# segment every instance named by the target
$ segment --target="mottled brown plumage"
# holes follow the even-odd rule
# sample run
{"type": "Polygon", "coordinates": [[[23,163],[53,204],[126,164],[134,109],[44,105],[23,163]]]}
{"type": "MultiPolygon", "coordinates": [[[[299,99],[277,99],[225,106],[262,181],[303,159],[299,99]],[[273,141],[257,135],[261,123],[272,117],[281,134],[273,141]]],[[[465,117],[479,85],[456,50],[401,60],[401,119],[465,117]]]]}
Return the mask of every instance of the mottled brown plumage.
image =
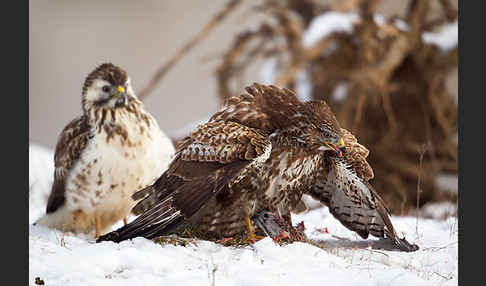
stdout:
{"type": "Polygon", "coordinates": [[[140,215],[135,221],[99,239],[119,241],[138,236],[152,238],[176,231],[188,222],[206,232],[212,232],[216,236],[230,236],[245,230],[245,219],[266,210],[286,215],[299,204],[303,194],[308,194],[328,205],[335,216],[347,227],[365,237],[370,233],[378,237],[389,236],[399,245],[404,245],[397,236],[389,219],[389,213],[382,201],[367,181],[374,176],[372,170],[366,161],[368,150],[357,142],[353,135],[341,127],[327,104],[322,101],[300,102],[292,91],[271,86],[255,84],[246,88],[246,93],[229,98],[221,110],[212,116],[206,124],[201,125],[183,141],[167,171],[151,186],[134,194],[134,199],[145,198],[134,207],[133,212],[140,215]]]}
{"type": "Polygon", "coordinates": [[[51,213],[57,210],[65,201],[64,193],[65,189],[66,171],[71,169],[74,163],[78,160],[82,150],[84,149],[90,137],[91,129],[85,116],[80,116],[80,117],[73,119],[63,130],[56,146],[54,160],[54,164],[56,168],[56,172],[54,174],[54,180],[51,193],[49,197],[46,209],[46,213],[51,213]]]}

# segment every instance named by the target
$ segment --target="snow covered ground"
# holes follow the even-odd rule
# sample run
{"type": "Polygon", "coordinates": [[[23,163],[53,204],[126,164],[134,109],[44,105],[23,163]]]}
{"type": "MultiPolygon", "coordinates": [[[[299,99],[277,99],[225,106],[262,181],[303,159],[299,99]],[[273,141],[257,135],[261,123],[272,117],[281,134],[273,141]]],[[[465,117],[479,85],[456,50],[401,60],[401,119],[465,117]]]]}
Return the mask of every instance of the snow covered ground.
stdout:
{"type": "Polygon", "coordinates": [[[54,154],[52,150],[36,144],[29,144],[29,223],[31,224],[44,213],[54,176],[54,154]]]}
{"type": "MultiPolygon", "coordinates": [[[[294,223],[304,221],[307,235],[323,248],[299,242],[279,247],[268,237],[250,246],[241,248],[227,247],[211,242],[199,240],[187,246],[160,245],[144,238],[138,238],[118,244],[108,242],[98,243],[70,234],[38,226],[29,225],[29,283],[34,286],[37,277],[48,285],[250,285],[458,285],[458,225],[456,216],[442,220],[420,218],[417,225],[416,217],[391,217],[396,229],[410,241],[419,245],[421,249],[412,254],[380,249],[388,245],[374,238],[362,239],[342,226],[325,208],[318,208],[301,215],[293,216],[294,223]]],[[[32,144],[29,149],[30,175],[29,205],[30,209],[29,222],[33,222],[43,213],[52,180],[52,151],[32,144]]],[[[120,227],[121,223],[112,228],[120,227]]]]}

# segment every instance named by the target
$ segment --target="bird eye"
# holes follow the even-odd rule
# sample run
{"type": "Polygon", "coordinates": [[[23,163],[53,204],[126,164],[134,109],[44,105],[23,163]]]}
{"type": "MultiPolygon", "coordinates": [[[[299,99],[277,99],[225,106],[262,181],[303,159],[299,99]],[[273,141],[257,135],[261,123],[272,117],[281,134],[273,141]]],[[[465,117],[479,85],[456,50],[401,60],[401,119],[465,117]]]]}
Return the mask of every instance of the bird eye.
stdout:
{"type": "Polygon", "coordinates": [[[109,92],[110,91],[110,87],[106,85],[107,86],[103,86],[102,89],[103,92],[109,92]]]}

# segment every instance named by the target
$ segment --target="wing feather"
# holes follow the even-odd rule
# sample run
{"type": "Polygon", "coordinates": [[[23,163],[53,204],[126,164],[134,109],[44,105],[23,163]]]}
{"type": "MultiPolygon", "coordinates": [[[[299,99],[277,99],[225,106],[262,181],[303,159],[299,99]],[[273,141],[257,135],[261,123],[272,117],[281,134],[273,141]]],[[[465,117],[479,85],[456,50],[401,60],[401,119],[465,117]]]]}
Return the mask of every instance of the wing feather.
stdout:
{"type": "MultiPolygon", "coordinates": [[[[364,146],[359,143],[356,138],[352,133],[345,129],[341,127],[342,137],[345,145],[346,151],[344,154],[344,158],[359,178],[365,181],[368,181],[374,177],[373,170],[369,164],[366,159],[370,151],[364,146]]],[[[321,199],[327,203],[329,195],[328,193],[333,190],[319,185],[316,187],[319,192],[324,193],[320,195],[321,199]]],[[[302,200],[298,203],[301,205],[299,209],[291,210],[295,213],[306,210],[307,208],[306,203],[302,200]]],[[[323,181],[318,179],[317,181],[320,185],[323,181]]]]}
{"type": "Polygon", "coordinates": [[[252,85],[245,88],[246,93],[230,97],[224,103],[221,110],[213,115],[208,122],[225,122],[232,121],[248,127],[264,131],[270,133],[279,128],[285,127],[294,123],[288,118],[293,114],[297,114],[299,108],[302,104],[297,97],[294,92],[286,88],[281,88],[271,85],[262,85],[254,82],[252,85]]]}
{"type": "Polygon", "coordinates": [[[75,163],[79,158],[82,152],[86,146],[90,137],[90,128],[86,116],[81,116],[74,119],[65,127],[61,133],[58,141],[56,147],[54,159],[55,166],[54,181],[48,201],[46,209],[46,213],[50,213],[54,212],[65,203],[65,182],[68,175],[75,163]]]}
{"type": "Polygon", "coordinates": [[[352,166],[343,159],[332,158],[329,165],[329,169],[320,173],[317,182],[308,192],[313,198],[328,206],[331,213],[337,219],[347,228],[358,233],[363,238],[367,238],[370,233],[374,236],[379,237],[390,237],[401,250],[408,251],[413,251],[419,248],[415,245],[411,245],[404,239],[399,238],[390,220],[390,212],[385,203],[369,182],[359,177],[354,170],[352,166]]]}

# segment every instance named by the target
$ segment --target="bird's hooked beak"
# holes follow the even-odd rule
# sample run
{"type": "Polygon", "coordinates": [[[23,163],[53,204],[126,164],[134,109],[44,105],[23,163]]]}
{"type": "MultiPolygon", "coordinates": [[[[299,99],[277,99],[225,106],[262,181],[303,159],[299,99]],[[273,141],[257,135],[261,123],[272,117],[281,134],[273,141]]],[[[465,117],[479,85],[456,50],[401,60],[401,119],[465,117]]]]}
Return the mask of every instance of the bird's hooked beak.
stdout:
{"type": "Polygon", "coordinates": [[[116,91],[117,92],[113,94],[114,99],[115,98],[117,98],[115,105],[115,107],[125,106],[126,104],[126,97],[125,88],[122,86],[118,86],[116,91]]]}
{"type": "Polygon", "coordinates": [[[337,155],[338,157],[342,157],[345,152],[345,145],[343,139],[341,138],[338,144],[338,145],[329,142],[325,142],[325,146],[321,146],[319,149],[323,151],[330,150],[334,151],[337,155]]]}

